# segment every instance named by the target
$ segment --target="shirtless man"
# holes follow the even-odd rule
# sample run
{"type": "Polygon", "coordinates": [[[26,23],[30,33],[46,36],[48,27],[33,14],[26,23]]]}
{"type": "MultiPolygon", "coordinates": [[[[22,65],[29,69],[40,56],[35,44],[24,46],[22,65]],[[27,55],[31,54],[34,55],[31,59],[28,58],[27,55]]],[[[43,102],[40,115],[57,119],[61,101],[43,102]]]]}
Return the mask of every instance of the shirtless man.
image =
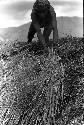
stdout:
{"type": "Polygon", "coordinates": [[[28,37],[28,44],[31,42],[36,32],[38,37],[38,38],[41,43],[42,41],[42,43],[44,47],[45,50],[48,46],[49,42],[49,37],[53,29],[53,43],[57,43],[58,37],[57,23],[56,18],[56,14],[53,7],[51,6],[49,1],[47,0],[36,0],[36,2],[34,3],[32,11],[31,16],[32,21],[29,29],[28,35],[27,39],[28,37]],[[44,28],[44,30],[43,35],[40,28],[44,28]]]}

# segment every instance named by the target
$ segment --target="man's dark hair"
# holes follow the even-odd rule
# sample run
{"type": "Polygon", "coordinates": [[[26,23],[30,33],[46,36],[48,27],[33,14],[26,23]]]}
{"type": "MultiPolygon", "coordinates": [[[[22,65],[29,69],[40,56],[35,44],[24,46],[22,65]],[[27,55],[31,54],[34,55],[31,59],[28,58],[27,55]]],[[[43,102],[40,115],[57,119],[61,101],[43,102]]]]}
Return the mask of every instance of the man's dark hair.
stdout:
{"type": "Polygon", "coordinates": [[[50,9],[50,2],[47,0],[36,0],[36,3],[35,1],[33,8],[37,11],[41,11],[39,10],[43,11],[41,10],[46,10],[50,9]]]}

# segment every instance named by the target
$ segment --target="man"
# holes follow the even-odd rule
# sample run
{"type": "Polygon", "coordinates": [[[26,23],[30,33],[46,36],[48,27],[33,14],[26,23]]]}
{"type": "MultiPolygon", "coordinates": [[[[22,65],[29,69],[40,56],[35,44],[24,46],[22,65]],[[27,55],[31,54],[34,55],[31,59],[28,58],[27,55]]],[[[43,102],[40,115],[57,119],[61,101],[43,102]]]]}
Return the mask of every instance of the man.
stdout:
{"type": "Polygon", "coordinates": [[[47,49],[49,42],[49,37],[53,29],[53,42],[56,43],[58,38],[58,32],[57,27],[56,14],[53,7],[51,6],[49,1],[47,0],[36,0],[36,2],[34,3],[32,11],[31,16],[32,21],[29,29],[28,35],[27,39],[28,37],[28,44],[31,42],[36,32],[38,37],[38,38],[40,42],[42,42],[43,45],[45,50],[47,49]],[[40,28],[44,28],[44,30],[43,35],[40,28]]]}

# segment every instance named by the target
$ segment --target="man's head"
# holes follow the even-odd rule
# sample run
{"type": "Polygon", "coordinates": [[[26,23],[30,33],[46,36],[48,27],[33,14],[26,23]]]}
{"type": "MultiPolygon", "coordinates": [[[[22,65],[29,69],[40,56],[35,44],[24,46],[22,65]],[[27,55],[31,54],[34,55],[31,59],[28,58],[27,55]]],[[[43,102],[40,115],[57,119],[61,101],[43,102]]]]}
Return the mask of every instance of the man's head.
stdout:
{"type": "Polygon", "coordinates": [[[47,0],[36,0],[36,1],[33,7],[38,13],[45,13],[49,10],[50,6],[50,2],[47,0]]]}

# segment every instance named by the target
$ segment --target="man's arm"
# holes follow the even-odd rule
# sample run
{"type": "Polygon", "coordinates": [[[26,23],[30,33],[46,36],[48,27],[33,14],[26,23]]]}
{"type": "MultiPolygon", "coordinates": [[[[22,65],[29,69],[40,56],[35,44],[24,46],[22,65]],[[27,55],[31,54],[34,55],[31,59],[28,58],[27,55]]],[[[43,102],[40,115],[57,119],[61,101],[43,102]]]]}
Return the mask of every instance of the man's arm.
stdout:
{"type": "Polygon", "coordinates": [[[53,7],[51,7],[52,22],[53,32],[53,42],[56,43],[57,43],[58,39],[58,32],[57,25],[56,14],[53,7]]]}
{"type": "Polygon", "coordinates": [[[31,15],[32,22],[36,30],[38,38],[43,44],[44,48],[46,45],[45,40],[41,31],[40,26],[36,17],[35,13],[33,11],[31,15]]]}
{"type": "Polygon", "coordinates": [[[53,28],[53,38],[54,44],[56,42],[57,44],[58,39],[58,35],[57,22],[55,17],[54,17],[52,22],[53,28]]]}

